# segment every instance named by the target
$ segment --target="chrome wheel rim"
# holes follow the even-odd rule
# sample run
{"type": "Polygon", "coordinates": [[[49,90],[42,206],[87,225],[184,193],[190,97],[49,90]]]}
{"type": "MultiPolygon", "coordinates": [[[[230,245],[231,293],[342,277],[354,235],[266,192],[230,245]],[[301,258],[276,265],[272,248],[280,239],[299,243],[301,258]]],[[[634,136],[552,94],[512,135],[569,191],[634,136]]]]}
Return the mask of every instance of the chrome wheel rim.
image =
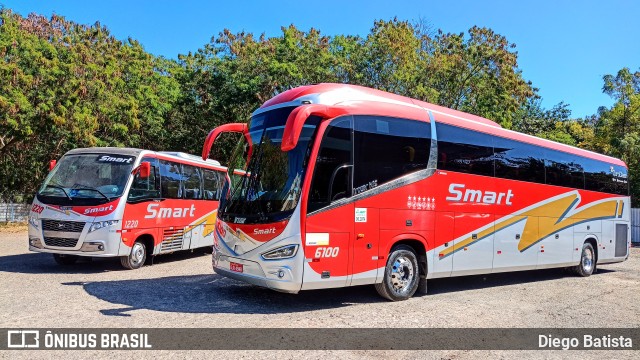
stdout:
{"type": "Polygon", "coordinates": [[[145,246],[140,243],[135,243],[132,250],[131,259],[132,265],[138,266],[137,265],[141,264],[144,259],[144,247],[145,246]]]}
{"type": "Polygon", "coordinates": [[[395,261],[392,266],[391,273],[391,279],[392,290],[397,294],[401,294],[407,292],[410,287],[414,277],[415,271],[412,261],[408,257],[404,256],[399,256],[395,261]]]}
{"type": "Polygon", "coordinates": [[[582,266],[585,271],[585,272],[589,273],[592,271],[593,267],[593,250],[589,248],[586,248],[583,254],[582,259],[582,266]]]}

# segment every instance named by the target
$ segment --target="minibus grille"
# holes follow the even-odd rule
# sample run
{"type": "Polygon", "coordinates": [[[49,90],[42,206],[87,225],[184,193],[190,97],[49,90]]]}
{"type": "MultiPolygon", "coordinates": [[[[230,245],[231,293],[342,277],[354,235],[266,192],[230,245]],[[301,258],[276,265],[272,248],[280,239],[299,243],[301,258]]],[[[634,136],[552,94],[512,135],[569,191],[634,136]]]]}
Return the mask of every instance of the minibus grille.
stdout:
{"type": "Polygon", "coordinates": [[[44,219],[42,222],[43,230],[51,231],[66,232],[82,232],[86,222],[66,221],[60,221],[56,220],[44,219]]]}
{"type": "Polygon", "coordinates": [[[77,244],[79,239],[66,238],[50,237],[44,237],[44,241],[47,246],[62,247],[70,247],[68,248],[75,247],[77,244]]]}
{"type": "Polygon", "coordinates": [[[164,229],[163,234],[163,241],[161,245],[161,251],[170,251],[183,249],[182,248],[184,237],[184,229],[180,228],[178,229],[164,229]]]}

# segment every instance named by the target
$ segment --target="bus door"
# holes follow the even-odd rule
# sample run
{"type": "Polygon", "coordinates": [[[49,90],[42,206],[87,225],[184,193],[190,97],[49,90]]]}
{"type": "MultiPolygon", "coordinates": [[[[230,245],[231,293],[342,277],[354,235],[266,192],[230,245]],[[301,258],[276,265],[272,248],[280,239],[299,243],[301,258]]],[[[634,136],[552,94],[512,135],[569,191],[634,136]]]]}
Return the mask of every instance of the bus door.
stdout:
{"type": "MultiPolygon", "coordinates": [[[[159,164],[158,159],[154,158],[145,157],[140,162],[148,162],[152,165],[149,177],[142,179],[139,174],[136,174],[130,188],[123,217],[123,232],[128,235],[123,235],[123,240],[128,246],[132,246],[134,241],[140,236],[144,234],[151,235],[154,239],[158,239],[160,235],[158,231],[160,219],[150,209],[155,210],[161,206],[160,179],[159,164]]],[[[153,252],[149,250],[149,255],[153,252]]]]}
{"type": "Polygon", "coordinates": [[[326,128],[318,154],[308,199],[304,246],[306,264],[303,279],[302,290],[329,287],[343,287],[348,285],[350,256],[350,251],[354,237],[354,203],[350,201],[352,193],[352,116],[346,116],[332,120],[326,128]]]}

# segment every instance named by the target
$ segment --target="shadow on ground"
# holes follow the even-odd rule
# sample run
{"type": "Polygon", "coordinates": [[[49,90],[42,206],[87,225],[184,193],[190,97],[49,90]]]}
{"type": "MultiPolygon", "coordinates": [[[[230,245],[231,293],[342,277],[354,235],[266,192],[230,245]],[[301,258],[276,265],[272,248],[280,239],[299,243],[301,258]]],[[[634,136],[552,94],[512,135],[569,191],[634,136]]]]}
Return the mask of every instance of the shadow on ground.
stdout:
{"type": "MultiPolygon", "coordinates": [[[[88,294],[112,304],[125,306],[121,308],[100,310],[102,314],[110,316],[130,316],[129,312],[139,309],[145,309],[165,312],[200,313],[271,314],[292,313],[349,306],[359,304],[381,302],[385,301],[376,292],[373,286],[362,286],[325,290],[303,291],[296,295],[280,293],[243,283],[214,274],[175,276],[147,279],[95,282],[71,282],[64,285],[82,286],[88,294]]],[[[560,269],[545,270],[439,279],[429,281],[429,294],[424,299],[453,292],[561,279],[572,275],[560,269]]],[[[600,270],[600,275],[612,270],[600,270]]]]}
{"type": "MultiPolygon", "coordinates": [[[[15,255],[0,256],[0,272],[34,274],[88,274],[115,271],[128,271],[121,266],[119,258],[95,258],[81,257],[77,263],[72,265],[58,265],[54,260],[52,254],[46,253],[27,253],[15,255]]],[[[182,251],[170,254],[156,256],[148,260],[147,264],[152,264],[168,263],[211,254],[202,249],[192,251],[182,251]]]]}

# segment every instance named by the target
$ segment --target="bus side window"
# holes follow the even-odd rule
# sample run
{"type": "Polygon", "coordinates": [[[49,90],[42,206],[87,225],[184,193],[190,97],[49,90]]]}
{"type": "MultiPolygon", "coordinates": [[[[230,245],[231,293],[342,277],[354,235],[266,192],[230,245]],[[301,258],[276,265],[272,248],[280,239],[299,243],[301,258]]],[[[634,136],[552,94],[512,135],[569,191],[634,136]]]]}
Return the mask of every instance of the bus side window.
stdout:
{"type": "Polygon", "coordinates": [[[427,122],[397,118],[376,116],[354,116],[354,178],[353,185],[355,193],[361,193],[408,174],[427,168],[431,141],[430,126],[427,122]]]}
{"type": "Polygon", "coordinates": [[[493,138],[495,167],[495,176],[499,178],[531,182],[545,184],[545,162],[543,149],[533,145],[496,136],[493,138]]]}
{"type": "Polygon", "coordinates": [[[336,119],[327,127],[317,158],[309,196],[308,207],[307,212],[309,213],[327,206],[332,202],[347,197],[351,196],[352,151],[352,118],[349,116],[336,119]]]}
{"type": "Polygon", "coordinates": [[[161,193],[163,198],[174,199],[181,199],[181,185],[182,175],[180,169],[180,164],[168,161],[162,160],[160,162],[160,173],[162,178],[161,185],[161,193]]]}
{"type": "Polygon", "coordinates": [[[145,179],[140,178],[139,174],[136,174],[133,180],[128,197],[128,201],[141,201],[153,199],[160,197],[160,179],[158,167],[158,159],[152,158],[143,158],[140,162],[149,162],[151,165],[151,171],[149,177],[145,179]]]}
{"type": "Polygon", "coordinates": [[[189,165],[182,165],[184,179],[183,184],[183,188],[182,197],[186,199],[202,199],[201,182],[200,170],[197,167],[189,165]]]}
{"type": "Polygon", "coordinates": [[[218,172],[210,170],[203,169],[203,190],[204,188],[203,198],[206,200],[219,200],[221,192],[221,177],[218,172]]]}
{"type": "Polygon", "coordinates": [[[583,189],[585,184],[581,157],[559,151],[547,149],[546,154],[545,168],[546,176],[546,184],[551,185],[583,189]]]}
{"type": "Polygon", "coordinates": [[[438,169],[447,170],[478,175],[490,176],[494,176],[494,153],[491,135],[441,123],[436,123],[439,156],[438,157],[438,169]]]}

